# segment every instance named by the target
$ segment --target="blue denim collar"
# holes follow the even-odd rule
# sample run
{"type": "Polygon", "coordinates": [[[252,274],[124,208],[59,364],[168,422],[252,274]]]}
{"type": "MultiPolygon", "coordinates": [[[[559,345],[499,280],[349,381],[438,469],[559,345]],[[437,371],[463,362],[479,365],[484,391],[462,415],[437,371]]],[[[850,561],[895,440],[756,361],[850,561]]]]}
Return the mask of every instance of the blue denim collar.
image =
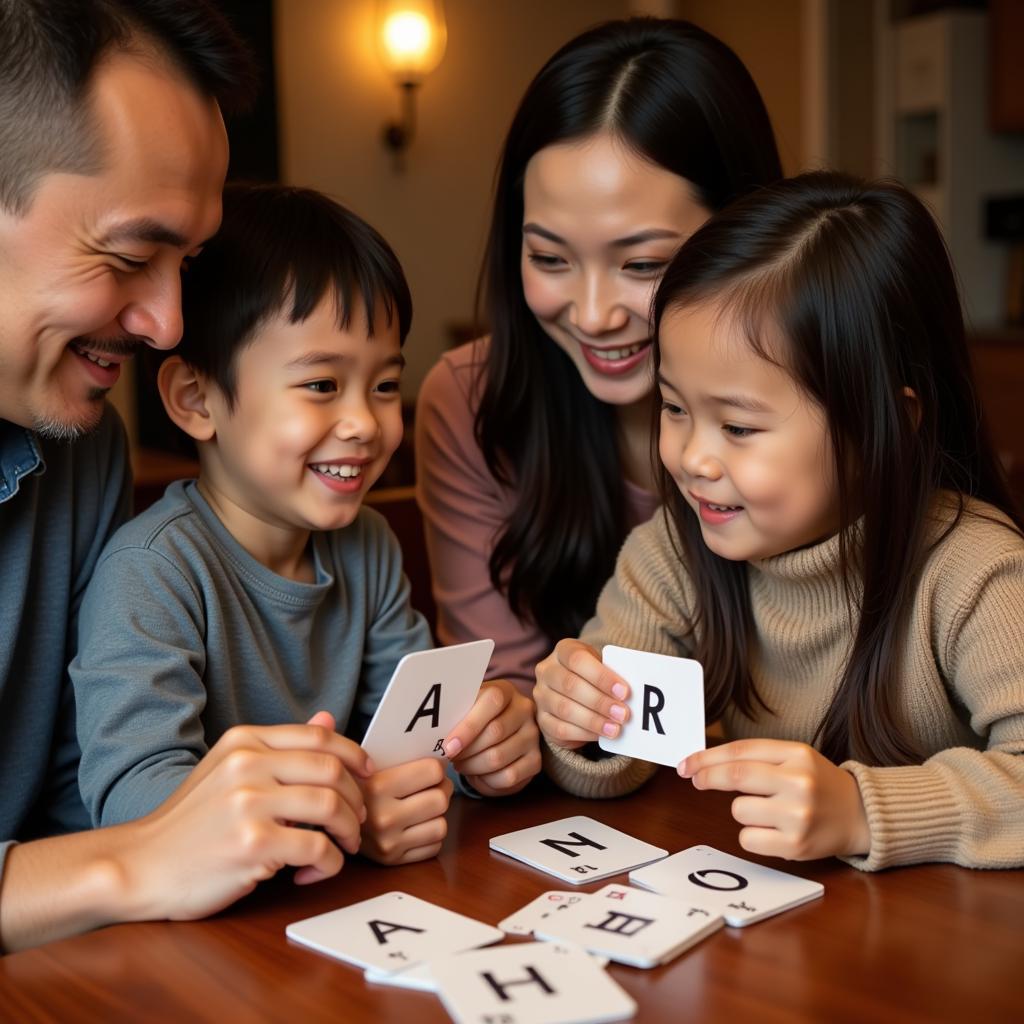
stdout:
{"type": "Polygon", "coordinates": [[[0,418],[0,503],[6,502],[17,493],[22,478],[31,473],[44,471],[45,467],[36,435],[30,430],[0,418]]]}

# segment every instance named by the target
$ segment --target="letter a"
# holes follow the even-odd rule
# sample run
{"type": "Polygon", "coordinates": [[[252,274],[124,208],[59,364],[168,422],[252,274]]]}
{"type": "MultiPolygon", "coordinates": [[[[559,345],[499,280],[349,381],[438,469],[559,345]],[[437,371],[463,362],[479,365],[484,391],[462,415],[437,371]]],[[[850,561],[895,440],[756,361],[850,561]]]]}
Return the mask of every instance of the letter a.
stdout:
{"type": "Polygon", "coordinates": [[[405,730],[406,733],[411,732],[419,718],[429,717],[431,721],[431,728],[438,729],[440,708],[441,683],[435,683],[430,688],[421,705],[405,730]]]}
{"type": "Polygon", "coordinates": [[[367,922],[368,927],[372,930],[379,944],[382,945],[387,944],[387,936],[396,931],[404,930],[419,934],[424,932],[425,929],[379,920],[371,920],[367,922]]]}

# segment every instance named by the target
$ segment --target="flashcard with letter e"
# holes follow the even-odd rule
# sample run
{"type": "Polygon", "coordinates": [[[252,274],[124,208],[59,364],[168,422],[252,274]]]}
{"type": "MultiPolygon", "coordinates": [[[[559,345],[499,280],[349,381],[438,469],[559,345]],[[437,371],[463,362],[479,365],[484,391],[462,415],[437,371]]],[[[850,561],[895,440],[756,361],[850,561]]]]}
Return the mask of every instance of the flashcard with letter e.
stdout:
{"type": "Polygon", "coordinates": [[[823,896],[824,886],[820,883],[760,865],[705,846],[696,846],[629,874],[632,883],[657,893],[695,902],[716,909],[730,926],[740,928],[823,896]]]}
{"type": "Polygon", "coordinates": [[[592,894],[563,914],[551,916],[536,927],[535,934],[538,938],[571,942],[621,963],[643,968],[655,967],[672,959],[721,928],[724,923],[722,916],[714,910],[627,886],[612,884],[592,894]]]}
{"type": "Polygon", "coordinates": [[[431,961],[430,968],[437,983],[437,991],[446,1009],[457,1024],[598,1024],[629,1019],[636,1013],[636,1003],[600,965],[582,949],[555,942],[509,944],[485,950],[478,950],[431,961]]]}
{"type": "Polygon", "coordinates": [[[599,737],[599,746],[607,751],[673,767],[695,751],[705,749],[705,724],[703,670],[698,661],[606,645],[602,652],[603,663],[620,675],[631,687],[628,705],[632,714],[615,738],[599,737]]]}
{"type": "Polygon", "coordinates": [[[392,892],[288,925],[285,932],[289,939],[357,966],[388,972],[400,970],[436,956],[478,947],[500,941],[505,935],[499,929],[401,892],[392,892]]]}
{"type": "Polygon", "coordinates": [[[361,745],[374,761],[377,769],[384,769],[425,757],[444,758],[443,742],[448,733],[466,716],[476,699],[495,644],[489,639],[407,654],[398,663],[367,730],[361,745]]]}
{"type": "Polygon", "coordinates": [[[575,885],[603,879],[667,856],[667,851],[649,844],[586,816],[574,816],[549,823],[524,829],[492,838],[489,843],[490,848],[575,885]]]}

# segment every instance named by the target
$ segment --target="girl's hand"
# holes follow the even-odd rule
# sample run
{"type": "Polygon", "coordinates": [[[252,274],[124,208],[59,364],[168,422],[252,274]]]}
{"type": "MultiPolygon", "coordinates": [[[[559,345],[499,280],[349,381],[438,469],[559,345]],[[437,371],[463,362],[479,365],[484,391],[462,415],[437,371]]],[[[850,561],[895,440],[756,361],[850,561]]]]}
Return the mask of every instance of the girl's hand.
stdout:
{"type": "Polygon", "coordinates": [[[603,665],[595,649],[577,640],[566,639],[559,642],[552,654],[539,663],[536,671],[537,683],[534,689],[538,726],[552,744],[572,749],[595,741],[602,735],[613,738],[620,732],[622,723],[629,719],[629,709],[623,702],[629,697],[629,687],[622,678],[603,665]]]}
{"type": "Polygon", "coordinates": [[[742,827],[738,841],[745,851],[793,860],[808,860],[832,856],[866,855],[870,848],[870,832],[858,785],[852,775],[829,761],[807,744],[766,739],[736,741],[695,753],[681,762],[677,769],[682,778],[691,778],[695,788],[743,793],[732,802],[732,816],[742,827]]]}
{"type": "Polygon", "coordinates": [[[492,680],[483,684],[473,707],[444,742],[444,750],[455,767],[480,794],[487,796],[510,795],[520,790],[539,772],[541,765],[538,730],[535,722],[533,701],[508,680],[492,680]]]}
{"type": "Polygon", "coordinates": [[[453,789],[452,783],[446,776],[444,763],[436,758],[428,757],[379,771],[360,783],[366,803],[367,815],[362,830],[362,852],[379,863],[387,865],[405,864],[431,858],[439,852],[447,832],[446,815],[453,789]]]}

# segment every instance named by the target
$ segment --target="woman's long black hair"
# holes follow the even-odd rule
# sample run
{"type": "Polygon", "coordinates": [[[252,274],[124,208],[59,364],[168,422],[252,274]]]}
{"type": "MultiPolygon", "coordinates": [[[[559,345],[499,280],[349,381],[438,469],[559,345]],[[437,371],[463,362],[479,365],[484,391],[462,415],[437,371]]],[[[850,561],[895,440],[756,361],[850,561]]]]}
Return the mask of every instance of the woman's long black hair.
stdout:
{"type": "Polygon", "coordinates": [[[492,222],[479,286],[490,338],[475,433],[485,458],[499,479],[515,491],[515,504],[489,558],[491,578],[521,619],[533,622],[554,642],[577,631],[593,610],[600,587],[610,577],[626,528],[625,487],[618,446],[615,409],[591,396],[569,357],[545,334],[525,302],[520,271],[524,173],[531,157],[545,147],[608,130],[643,157],[691,182],[701,203],[715,211],[749,190],[781,178],[779,157],[767,112],[750,75],[730,48],[697,27],[683,21],[637,18],[604,24],[572,40],[549,60],[528,88],[511,125],[498,169],[492,222]]]}
{"type": "MultiPolygon", "coordinates": [[[[841,682],[815,738],[820,750],[836,764],[851,756],[877,765],[913,764],[921,758],[896,711],[894,697],[909,618],[924,559],[937,541],[932,508],[938,490],[952,492],[959,507],[953,526],[964,512],[964,496],[976,497],[1004,511],[1021,527],[985,426],[972,375],[956,281],[941,235],[928,210],[896,182],[866,182],[841,174],[816,172],[785,181],[743,199],[707,223],[688,240],[667,269],[654,300],[655,366],[661,365],[661,324],[675,309],[711,302],[744,326],[754,351],[787,367],[799,386],[825,411],[835,460],[841,524],[859,527],[840,531],[840,570],[846,582],[854,639],[841,682]],[[786,352],[773,352],[767,339],[774,327],[787,344],[786,352]]],[[[750,675],[750,657],[755,638],[745,563],[726,560],[712,552],[702,540],[699,523],[663,466],[660,488],[698,594],[694,656],[704,664],[708,721],[716,720],[731,703],[752,718],[757,695],[750,675]]]]}

